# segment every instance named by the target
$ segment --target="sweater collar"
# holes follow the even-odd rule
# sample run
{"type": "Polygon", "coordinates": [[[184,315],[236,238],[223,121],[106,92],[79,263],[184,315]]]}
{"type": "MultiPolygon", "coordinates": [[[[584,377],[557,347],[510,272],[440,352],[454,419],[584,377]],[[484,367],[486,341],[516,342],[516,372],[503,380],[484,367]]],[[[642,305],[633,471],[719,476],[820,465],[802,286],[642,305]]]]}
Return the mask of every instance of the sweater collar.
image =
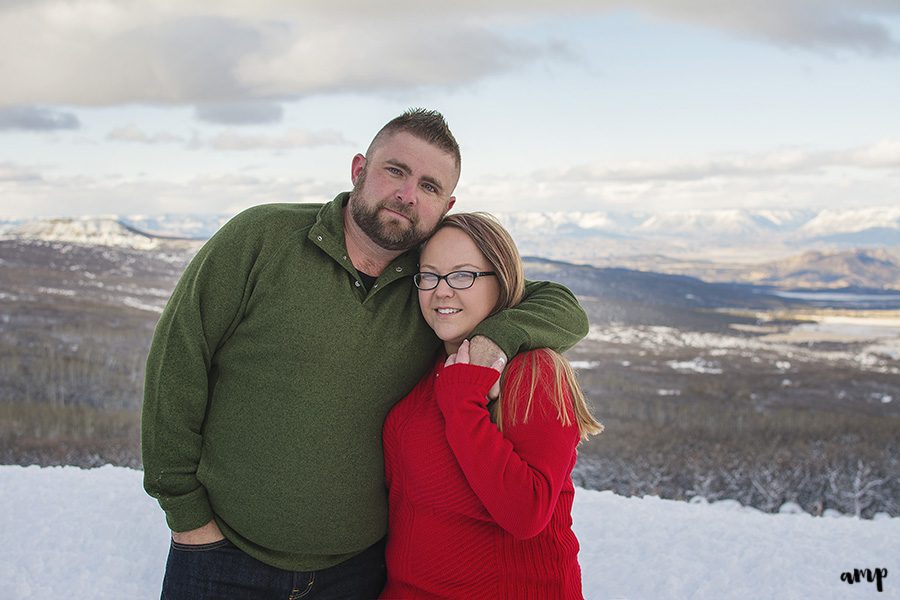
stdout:
{"type": "MultiPolygon", "coordinates": [[[[308,238],[355,277],[358,275],[349,258],[346,248],[344,232],[344,209],[349,199],[350,192],[342,192],[321,208],[317,216],[316,222],[309,231],[308,238]]],[[[418,263],[418,248],[408,251],[395,258],[385,269],[378,278],[379,288],[390,282],[403,277],[410,277],[417,271],[418,263]]]]}

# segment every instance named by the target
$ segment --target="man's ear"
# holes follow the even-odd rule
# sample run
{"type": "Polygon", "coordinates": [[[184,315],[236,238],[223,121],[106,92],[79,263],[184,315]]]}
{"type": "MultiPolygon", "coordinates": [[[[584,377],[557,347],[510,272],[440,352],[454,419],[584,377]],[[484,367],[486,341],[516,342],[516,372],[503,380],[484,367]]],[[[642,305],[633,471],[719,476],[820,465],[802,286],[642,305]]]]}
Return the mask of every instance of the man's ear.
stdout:
{"type": "Polygon", "coordinates": [[[356,154],[353,158],[351,164],[351,182],[355,186],[360,174],[364,171],[367,162],[365,156],[361,154],[356,154]]]}
{"type": "Polygon", "coordinates": [[[452,208],[456,201],[456,200],[455,196],[451,196],[448,203],[447,207],[447,211],[448,211],[452,208]]]}

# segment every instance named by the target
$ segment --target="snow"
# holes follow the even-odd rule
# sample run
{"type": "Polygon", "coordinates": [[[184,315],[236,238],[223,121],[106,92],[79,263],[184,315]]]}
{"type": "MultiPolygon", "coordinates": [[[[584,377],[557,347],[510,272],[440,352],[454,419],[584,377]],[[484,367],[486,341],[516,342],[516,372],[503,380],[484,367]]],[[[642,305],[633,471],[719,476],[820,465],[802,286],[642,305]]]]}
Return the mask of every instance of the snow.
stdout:
{"type": "Polygon", "coordinates": [[[596,368],[600,363],[597,361],[570,361],[570,364],[573,369],[579,369],[584,370],[596,368]]]}
{"type": "MultiPolygon", "coordinates": [[[[710,504],[698,498],[693,504],[652,498],[627,498],[604,492],[577,489],[573,514],[578,539],[586,599],[667,599],[718,600],[756,598],[802,599],[861,598],[900,598],[900,517],[865,521],[850,517],[816,518],[785,507],[786,514],[770,515],[727,501],[710,504]],[[854,569],[888,569],[881,594],[866,580],[851,586],[841,580],[841,574],[854,569]]],[[[109,466],[93,469],[0,466],[0,599],[9,600],[62,597],[80,599],[158,598],[168,547],[168,537],[164,517],[156,502],[142,491],[142,472],[109,466]]]]}
{"type": "Polygon", "coordinates": [[[825,209],[821,211],[813,218],[802,225],[799,231],[807,236],[832,234],[838,232],[851,232],[880,227],[900,229],[900,208],[892,206],[855,209],[825,209]]]}
{"type": "MultiPolygon", "coordinates": [[[[879,337],[876,342],[863,347],[858,351],[822,350],[801,345],[811,341],[827,341],[829,333],[818,330],[816,324],[804,329],[805,325],[794,326],[790,332],[767,335],[751,338],[681,330],[662,326],[642,326],[632,327],[620,325],[592,326],[585,340],[605,345],[625,345],[636,346],[656,355],[670,349],[693,349],[711,354],[715,352],[717,356],[734,355],[756,361],[766,359],[775,362],[782,361],[794,363],[827,362],[850,364],[864,371],[889,374],[900,374],[900,368],[893,363],[900,355],[900,334],[893,330],[887,334],[895,337],[879,337]],[[802,332],[804,337],[798,337],[798,332],[802,332]]],[[[712,374],[707,368],[715,370],[719,365],[713,361],[706,361],[700,356],[688,361],[671,361],[670,368],[712,374]]],[[[880,329],[888,326],[879,323],[880,329]]],[[[835,324],[830,329],[840,326],[835,324]]]]}
{"type": "Polygon", "coordinates": [[[662,396],[681,396],[681,390],[677,389],[657,389],[657,395],[662,396]]]}
{"type": "Polygon", "coordinates": [[[130,307],[150,312],[161,314],[163,311],[163,307],[158,306],[145,303],[137,299],[129,297],[122,298],[122,303],[130,307]]]}
{"type": "MultiPolygon", "coordinates": [[[[128,229],[115,216],[103,217],[57,218],[26,222],[5,232],[17,237],[55,242],[61,242],[115,246],[149,250],[158,247],[158,241],[149,236],[136,233],[128,229]]],[[[63,246],[58,246],[61,251],[69,251],[63,246]]]]}
{"type": "Polygon", "coordinates": [[[711,361],[707,361],[701,357],[696,357],[688,361],[666,361],[668,366],[675,370],[684,371],[690,371],[702,374],[722,374],[723,372],[718,363],[711,361]]]}
{"type": "Polygon", "coordinates": [[[698,211],[680,211],[653,215],[638,227],[639,231],[673,234],[696,234],[701,233],[707,236],[743,236],[762,235],[771,230],[777,229],[779,225],[769,220],[770,213],[760,214],[745,210],[702,210],[698,211]]]}

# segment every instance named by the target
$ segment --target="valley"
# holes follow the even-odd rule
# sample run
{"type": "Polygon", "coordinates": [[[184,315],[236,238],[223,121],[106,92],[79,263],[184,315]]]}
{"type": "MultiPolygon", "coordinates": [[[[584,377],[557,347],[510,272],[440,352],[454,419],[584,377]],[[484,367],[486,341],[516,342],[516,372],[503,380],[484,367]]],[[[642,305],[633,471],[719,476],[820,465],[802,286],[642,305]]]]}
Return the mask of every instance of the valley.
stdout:
{"type": "MultiPolygon", "coordinates": [[[[730,499],[775,512],[791,501],[814,515],[830,510],[870,517],[879,512],[900,516],[900,308],[895,294],[879,295],[876,309],[867,293],[858,298],[791,297],[760,286],[729,282],[712,283],[682,275],[580,265],[545,259],[527,259],[527,276],[558,281],[574,290],[590,316],[591,332],[568,355],[605,432],[581,445],[574,477],[581,486],[638,495],[653,494],[669,498],[730,499]]],[[[139,467],[139,414],[146,356],[154,326],[174,284],[200,242],[159,239],[149,248],[16,238],[0,240],[0,462],[8,464],[71,464],[91,467],[107,463],[139,467]]]]}

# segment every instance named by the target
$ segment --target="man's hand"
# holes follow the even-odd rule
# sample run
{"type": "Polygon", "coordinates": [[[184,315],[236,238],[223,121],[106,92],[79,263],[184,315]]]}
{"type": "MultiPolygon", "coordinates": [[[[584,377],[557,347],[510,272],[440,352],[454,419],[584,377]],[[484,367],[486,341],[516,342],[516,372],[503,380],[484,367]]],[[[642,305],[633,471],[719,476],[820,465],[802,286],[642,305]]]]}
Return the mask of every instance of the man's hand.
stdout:
{"type": "Polygon", "coordinates": [[[468,352],[471,363],[476,365],[490,367],[501,358],[504,366],[507,359],[505,354],[500,347],[487,337],[478,335],[470,341],[468,352]]]}
{"type": "Polygon", "coordinates": [[[206,524],[196,529],[183,532],[172,532],[172,540],[180,544],[193,545],[199,545],[212,543],[224,539],[223,535],[213,519],[206,524]]]}
{"type": "MultiPolygon", "coordinates": [[[[457,353],[448,358],[447,366],[456,362],[473,364],[493,368],[502,374],[507,358],[503,351],[491,340],[483,336],[477,336],[470,341],[464,340],[457,353]]],[[[488,394],[488,398],[492,400],[499,397],[500,389],[499,379],[492,387],[488,394]]]]}

